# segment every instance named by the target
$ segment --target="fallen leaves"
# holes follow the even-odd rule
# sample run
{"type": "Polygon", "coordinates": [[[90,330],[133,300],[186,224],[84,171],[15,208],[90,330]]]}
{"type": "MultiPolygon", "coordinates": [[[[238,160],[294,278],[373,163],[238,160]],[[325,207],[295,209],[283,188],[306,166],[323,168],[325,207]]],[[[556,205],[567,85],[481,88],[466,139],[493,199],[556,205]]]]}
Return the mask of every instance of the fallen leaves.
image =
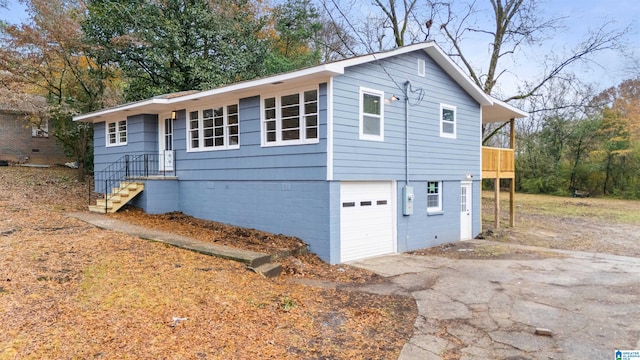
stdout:
{"type": "MultiPolygon", "coordinates": [[[[311,255],[282,259],[293,264],[286,275],[274,280],[266,279],[247,270],[243,264],[211,257],[143,240],[120,233],[98,229],[63,215],[67,211],[85,211],[87,203],[85,185],[73,182],[74,173],[67,169],[31,169],[8,167],[0,170],[0,232],[12,231],[0,237],[0,329],[0,359],[25,358],[39,359],[68,358],[139,359],[143,358],[200,359],[354,359],[395,358],[411,334],[416,315],[415,302],[409,297],[383,296],[310,287],[292,283],[292,277],[309,277],[333,281],[382,281],[369,273],[343,266],[329,266],[311,255]]],[[[223,228],[191,218],[179,229],[173,224],[175,231],[190,231],[193,236],[205,236],[215,230],[227,232],[248,245],[271,243],[274,250],[300,241],[245,229],[223,228]]],[[[152,223],[157,220],[130,209],[128,216],[152,223]]],[[[183,214],[172,214],[177,224],[186,220],[183,214]]],[[[170,219],[160,218],[156,222],[163,223],[170,219]]]]}

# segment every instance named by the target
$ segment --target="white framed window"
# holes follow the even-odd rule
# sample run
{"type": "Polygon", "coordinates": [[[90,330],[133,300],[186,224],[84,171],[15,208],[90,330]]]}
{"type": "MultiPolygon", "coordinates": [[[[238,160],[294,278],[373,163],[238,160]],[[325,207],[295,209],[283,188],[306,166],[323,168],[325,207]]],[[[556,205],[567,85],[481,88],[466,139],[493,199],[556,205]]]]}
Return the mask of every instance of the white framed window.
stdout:
{"type": "Polygon", "coordinates": [[[106,146],[121,146],[127,144],[127,120],[120,120],[106,123],[106,146]]]}
{"type": "Polygon", "coordinates": [[[384,92],[376,90],[364,88],[360,88],[360,100],[359,123],[360,139],[366,140],[383,141],[384,139],[384,92]]]}
{"type": "Polygon", "coordinates": [[[318,94],[318,88],[296,92],[292,92],[264,97],[262,104],[262,146],[274,146],[317,143],[319,142],[318,94]]]}
{"type": "Polygon", "coordinates": [[[49,137],[48,128],[48,120],[46,119],[42,121],[38,124],[33,124],[32,127],[32,137],[46,138],[49,137]]]}
{"type": "Polygon", "coordinates": [[[188,120],[188,128],[187,151],[193,151],[220,150],[225,149],[235,149],[239,148],[239,110],[237,104],[228,105],[189,111],[187,114],[188,120]]]}
{"type": "Polygon", "coordinates": [[[427,213],[442,212],[442,182],[438,181],[427,181],[427,213]]]}
{"type": "Polygon", "coordinates": [[[440,104],[440,133],[441,137],[456,138],[456,115],[457,111],[455,106],[440,104]]]}

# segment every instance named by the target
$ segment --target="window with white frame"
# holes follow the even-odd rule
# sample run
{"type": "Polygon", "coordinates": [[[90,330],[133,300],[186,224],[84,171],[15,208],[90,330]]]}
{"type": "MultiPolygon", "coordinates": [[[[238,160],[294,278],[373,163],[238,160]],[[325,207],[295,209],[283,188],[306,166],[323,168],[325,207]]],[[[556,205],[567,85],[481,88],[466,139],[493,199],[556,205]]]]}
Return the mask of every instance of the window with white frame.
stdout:
{"type": "Polygon", "coordinates": [[[209,108],[191,111],[188,112],[188,151],[216,150],[217,149],[234,149],[239,147],[239,116],[237,104],[209,108]]]}
{"type": "Polygon", "coordinates": [[[442,104],[440,106],[440,130],[441,137],[456,138],[456,107],[448,105],[442,104]]]}
{"type": "Polygon", "coordinates": [[[32,137],[42,137],[44,138],[49,137],[48,128],[48,120],[44,119],[46,120],[42,120],[39,124],[33,124],[32,127],[32,137]]]}
{"type": "Polygon", "coordinates": [[[376,90],[361,88],[360,93],[360,139],[367,140],[375,140],[380,141],[384,140],[384,120],[383,116],[384,112],[383,105],[384,92],[376,90]]]}
{"type": "Polygon", "coordinates": [[[427,181],[427,212],[442,212],[442,182],[436,181],[427,181]]]}
{"type": "Polygon", "coordinates": [[[106,125],[106,146],[118,146],[127,144],[127,120],[119,120],[121,121],[108,122],[106,125]]]}
{"type": "Polygon", "coordinates": [[[318,89],[313,89],[304,91],[275,96],[265,97],[263,101],[262,126],[262,142],[263,146],[271,146],[316,143],[319,141],[318,97],[318,89]]]}

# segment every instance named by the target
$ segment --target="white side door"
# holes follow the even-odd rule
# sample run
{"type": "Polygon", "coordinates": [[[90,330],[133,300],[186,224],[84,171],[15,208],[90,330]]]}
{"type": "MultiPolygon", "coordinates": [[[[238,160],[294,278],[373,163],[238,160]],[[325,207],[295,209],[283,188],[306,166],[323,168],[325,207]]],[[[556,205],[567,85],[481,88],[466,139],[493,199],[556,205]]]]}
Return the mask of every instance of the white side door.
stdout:
{"type": "Polygon", "coordinates": [[[159,151],[159,171],[174,171],[174,161],[173,138],[173,120],[170,114],[166,114],[159,117],[158,127],[159,141],[158,139],[159,151]]]}
{"type": "Polygon", "coordinates": [[[469,182],[463,182],[461,185],[460,208],[460,222],[461,226],[460,233],[460,240],[467,240],[471,239],[472,235],[472,184],[469,182]]]}

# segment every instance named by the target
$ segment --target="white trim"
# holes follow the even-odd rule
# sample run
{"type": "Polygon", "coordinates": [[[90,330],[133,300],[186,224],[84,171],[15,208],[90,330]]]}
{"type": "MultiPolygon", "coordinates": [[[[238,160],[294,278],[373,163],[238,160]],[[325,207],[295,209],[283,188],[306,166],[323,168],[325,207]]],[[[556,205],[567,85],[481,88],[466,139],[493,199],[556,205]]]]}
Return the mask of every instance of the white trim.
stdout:
{"type": "Polygon", "coordinates": [[[236,101],[221,105],[207,105],[185,110],[186,149],[187,152],[195,152],[218,151],[240,149],[240,109],[239,102],[236,101]],[[224,145],[219,146],[215,146],[215,118],[211,119],[214,121],[212,131],[214,131],[213,138],[213,145],[208,147],[204,145],[204,121],[203,110],[210,110],[214,111],[219,108],[222,108],[223,112],[223,133],[222,137],[224,141],[224,145]],[[230,135],[229,132],[228,115],[229,117],[228,108],[231,106],[236,106],[237,125],[238,129],[237,135],[238,139],[238,143],[233,145],[229,144],[230,135]],[[198,140],[199,146],[195,148],[192,145],[190,121],[191,122],[190,116],[192,112],[198,112],[198,140]]]}
{"type": "Polygon", "coordinates": [[[393,230],[392,228],[393,253],[398,253],[398,233],[397,229],[398,225],[398,200],[397,181],[393,180],[391,182],[392,191],[391,196],[392,207],[393,213],[392,218],[392,222],[393,230]]]}
{"type": "Polygon", "coordinates": [[[126,146],[128,142],[128,119],[123,119],[125,120],[119,119],[121,120],[116,120],[108,122],[105,122],[105,146],[108,147],[126,146]],[[109,132],[109,125],[114,123],[116,127],[115,132],[115,137],[116,143],[110,143],[109,132]],[[120,140],[120,135],[122,131],[119,131],[120,122],[125,121],[125,130],[124,130],[126,141],[122,142],[120,140]]]}
{"type": "Polygon", "coordinates": [[[368,88],[360,87],[359,94],[359,139],[362,140],[380,141],[384,141],[384,91],[368,88]],[[364,94],[379,96],[380,110],[379,118],[380,120],[380,135],[364,134],[364,113],[363,104],[364,94]]]}
{"type": "Polygon", "coordinates": [[[443,181],[439,181],[429,180],[427,182],[427,187],[425,191],[427,195],[427,214],[431,213],[433,214],[438,213],[442,213],[443,209],[443,181]],[[428,197],[430,194],[428,193],[428,189],[430,181],[431,182],[437,183],[438,205],[437,207],[429,207],[428,204],[428,197]]]}
{"type": "Polygon", "coordinates": [[[333,78],[330,78],[327,84],[327,120],[327,142],[327,181],[332,181],[334,176],[334,150],[333,146],[334,142],[333,125],[333,108],[334,110],[333,97],[334,92],[333,89],[333,78]]]}
{"type": "Polygon", "coordinates": [[[299,87],[294,89],[284,90],[260,95],[260,127],[261,147],[287,146],[296,145],[315,144],[319,143],[320,133],[320,94],[319,87],[317,84],[313,87],[299,87]],[[282,120],[281,116],[282,102],[282,96],[298,95],[299,101],[298,106],[301,110],[299,114],[299,139],[287,140],[282,140],[282,120]],[[316,133],[316,138],[306,139],[306,122],[304,110],[304,93],[310,91],[316,91],[316,133]],[[275,118],[270,121],[275,121],[275,128],[276,140],[268,142],[266,129],[267,123],[265,116],[265,100],[275,98],[275,118]]]}
{"type": "Polygon", "coordinates": [[[441,103],[440,106],[439,120],[440,126],[440,137],[446,138],[450,138],[455,139],[457,136],[457,110],[456,106],[441,103]],[[443,116],[443,110],[449,110],[453,111],[453,133],[444,132],[444,126],[445,122],[443,116]]]}

